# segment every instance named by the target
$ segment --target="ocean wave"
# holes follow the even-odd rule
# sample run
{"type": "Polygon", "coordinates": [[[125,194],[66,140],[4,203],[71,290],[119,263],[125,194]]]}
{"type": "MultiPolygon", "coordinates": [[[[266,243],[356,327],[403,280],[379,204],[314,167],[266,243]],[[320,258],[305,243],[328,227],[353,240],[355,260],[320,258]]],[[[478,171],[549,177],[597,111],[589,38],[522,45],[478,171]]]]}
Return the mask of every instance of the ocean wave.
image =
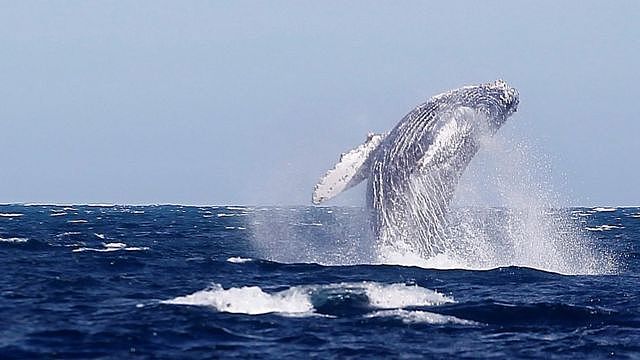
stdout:
{"type": "Polygon", "coordinates": [[[611,225],[604,224],[606,225],[602,225],[594,227],[586,227],[586,230],[593,231],[606,231],[616,229],[623,229],[625,228],[623,226],[611,225]]]}
{"type": "Polygon", "coordinates": [[[25,214],[19,213],[0,213],[0,217],[11,218],[20,217],[24,215],[25,214]]]}
{"type": "Polygon", "coordinates": [[[365,316],[368,318],[396,318],[407,324],[412,324],[419,323],[439,325],[440,324],[449,324],[468,325],[477,326],[482,324],[473,321],[462,319],[449,315],[445,315],[419,310],[413,310],[395,309],[393,310],[383,310],[374,312],[365,316]]]}
{"type": "Polygon", "coordinates": [[[56,235],[56,237],[62,237],[69,236],[82,235],[82,232],[78,232],[74,231],[75,232],[64,232],[56,235]]]}
{"type": "Polygon", "coordinates": [[[286,290],[270,293],[257,286],[250,286],[225,289],[220,284],[214,284],[208,288],[189,295],[176,297],[162,302],[166,304],[206,306],[210,306],[221,312],[255,315],[271,313],[309,315],[325,314],[330,315],[355,313],[375,309],[394,309],[417,306],[435,306],[455,302],[451,298],[432,290],[413,285],[399,283],[393,284],[385,284],[365,281],[365,282],[322,285],[312,285],[294,286],[286,290]]]}
{"type": "Polygon", "coordinates": [[[72,250],[72,252],[103,252],[126,251],[144,251],[149,250],[149,247],[129,247],[126,243],[102,243],[103,247],[101,248],[80,247],[72,250]]]}
{"type": "Polygon", "coordinates": [[[440,305],[448,303],[454,303],[453,299],[446,296],[435,291],[415,285],[408,285],[400,283],[392,284],[383,284],[372,282],[365,282],[361,284],[365,288],[370,303],[373,307],[386,309],[393,308],[401,308],[413,306],[429,306],[440,305]]]}
{"type": "Polygon", "coordinates": [[[245,227],[237,226],[225,226],[225,230],[246,230],[246,228],[245,227]]]}
{"type": "Polygon", "coordinates": [[[247,213],[219,213],[218,212],[217,217],[231,217],[242,216],[246,216],[249,214],[247,213]]]}
{"type": "Polygon", "coordinates": [[[596,207],[592,209],[597,212],[615,212],[617,209],[613,207],[596,207]]]}
{"type": "Polygon", "coordinates": [[[231,206],[228,206],[224,207],[228,210],[237,211],[246,211],[251,209],[247,207],[231,206]]]}
{"type": "Polygon", "coordinates": [[[254,260],[250,258],[236,257],[230,257],[225,261],[232,263],[240,264],[241,263],[245,263],[253,261],[254,260]]]}
{"type": "Polygon", "coordinates": [[[29,241],[29,239],[28,238],[12,237],[10,238],[0,238],[0,242],[7,243],[25,243],[29,241]]]}

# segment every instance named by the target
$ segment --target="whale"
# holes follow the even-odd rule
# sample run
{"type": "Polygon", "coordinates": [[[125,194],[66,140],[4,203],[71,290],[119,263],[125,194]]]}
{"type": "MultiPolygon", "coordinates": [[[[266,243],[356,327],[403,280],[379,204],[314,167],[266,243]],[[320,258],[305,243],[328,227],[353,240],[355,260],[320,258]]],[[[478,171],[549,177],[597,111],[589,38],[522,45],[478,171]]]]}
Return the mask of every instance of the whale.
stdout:
{"type": "Polygon", "coordinates": [[[452,240],[447,234],[447,214],[459,180],[472,159],[482,146],[484,140],[493,136],[512,114],[516,112],[519,104],[519,92],[501,79],[492,82],[461,87],[435,95],[418,105],[405,115],[391,131],[379,134],[369,133],[364,142],[348,152],[343,153],[335,166],[324,174],[313,189],[312,203],[318,205],[357,185],[366,180],[366,207],[369,212],[370,226],[378,248],[392,247],[397,251],[410,252],[426,258],[445,253],[453,247],[452,240]]]}

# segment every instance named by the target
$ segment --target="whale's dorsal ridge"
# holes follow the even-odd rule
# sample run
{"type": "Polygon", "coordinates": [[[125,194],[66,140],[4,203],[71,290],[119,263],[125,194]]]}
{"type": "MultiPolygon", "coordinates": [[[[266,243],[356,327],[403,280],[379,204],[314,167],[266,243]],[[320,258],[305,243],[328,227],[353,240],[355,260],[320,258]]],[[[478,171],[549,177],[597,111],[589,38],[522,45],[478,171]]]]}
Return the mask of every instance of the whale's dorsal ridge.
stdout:
{"type": "Polygon", "coordinates": [[[315,204],[319,204],[334,197],[343,191],[348,189],[358,184],[368,178],[370,170],[368,164],[371,164],[369,160],[378,148],[386,134],[379,134],[369,133],[366,138],[365,142],[353,149],[341,155],[338,163],[321,178],[313,190],[312,201],[315,204]]]}

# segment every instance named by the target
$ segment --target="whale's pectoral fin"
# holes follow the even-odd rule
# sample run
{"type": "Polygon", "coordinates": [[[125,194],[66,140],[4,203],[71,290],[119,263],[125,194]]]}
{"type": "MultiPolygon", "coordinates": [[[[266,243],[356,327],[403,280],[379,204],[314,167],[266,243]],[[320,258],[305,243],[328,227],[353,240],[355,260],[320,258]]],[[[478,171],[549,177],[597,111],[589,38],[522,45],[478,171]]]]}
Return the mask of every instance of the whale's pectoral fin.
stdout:
{"type": "Polygon", "coordinates": [[[314,189],[312,197],[313,204],[319,204],[334,197],[343,191],[348,189],[360,183],[369,176],[369,160],[384,138],[386,134],[369,134],[365,142],[349,152],[342,154],[338,163],[322,177],[314,189]]]}

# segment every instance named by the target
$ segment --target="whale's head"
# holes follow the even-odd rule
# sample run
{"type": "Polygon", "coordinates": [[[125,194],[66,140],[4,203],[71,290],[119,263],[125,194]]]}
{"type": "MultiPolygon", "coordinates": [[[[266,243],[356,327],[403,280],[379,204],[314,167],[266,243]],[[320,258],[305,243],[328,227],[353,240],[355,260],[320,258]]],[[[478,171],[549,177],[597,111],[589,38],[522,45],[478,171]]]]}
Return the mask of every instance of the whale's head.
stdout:
{"type": "Polygon", "coordinates": [[[468,89],[471,93],[469,97],[473,104],[468,104],[488,116],[491,127],[496,130],[517,110],[519,102],[519,94],[517,90],[509,85],[501,78],[496,81],[479,85],[468,89]]]}

